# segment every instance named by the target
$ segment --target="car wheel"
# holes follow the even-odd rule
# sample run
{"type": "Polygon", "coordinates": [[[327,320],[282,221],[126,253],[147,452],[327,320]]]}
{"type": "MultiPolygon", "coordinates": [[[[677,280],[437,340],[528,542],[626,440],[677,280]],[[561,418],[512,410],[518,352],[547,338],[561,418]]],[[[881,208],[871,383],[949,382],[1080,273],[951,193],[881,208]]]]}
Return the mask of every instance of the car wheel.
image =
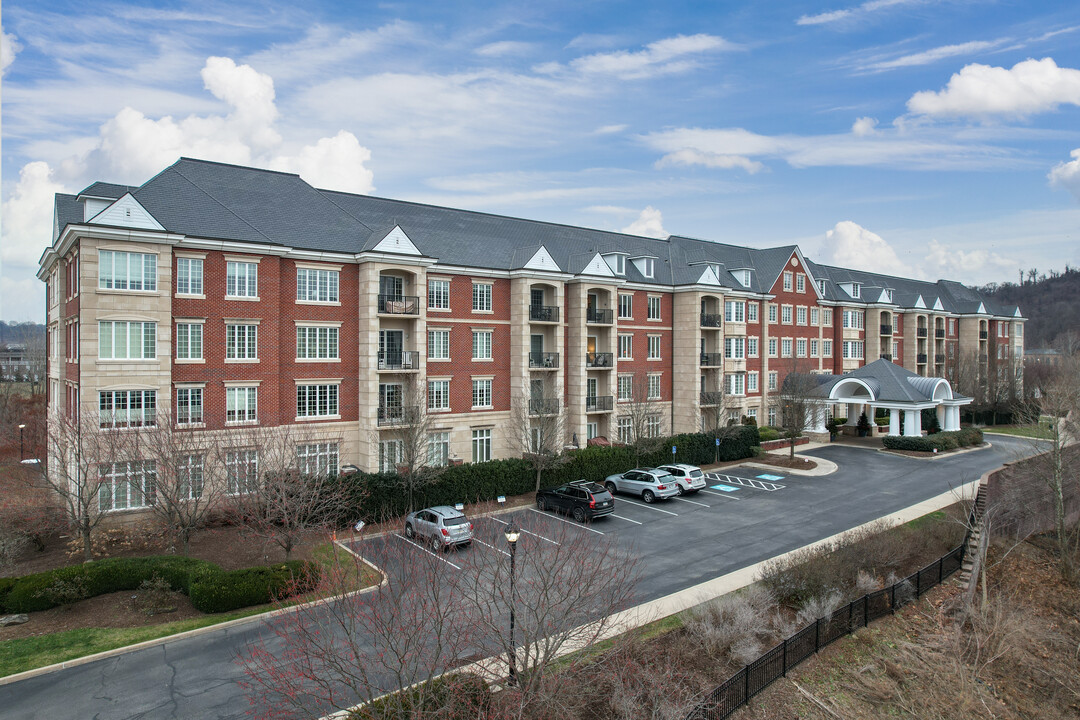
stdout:
{"type": "Polygon", "coordinates": [[[547,511],[547,506],[545,501],[543,497],[538,497],[536,500],[537,509],[542,512],[547,511]]]}
{"type": "Polygon", "coordinates": [[[573,511],[573,516],[576,521],[580,523],[585,522],[586,518],[586,514],[583,508],[579,507],[575,507],[573,511]]]}
{"type": "Polygon", "coordinates": [[[431,547],[434,552],[439,552],[443,549],[443,545],[438,537],[432,537],[430,543],[431,547]]]}
{"type": "Polygon", "coordinates": [[[608,492],[613,495],[617,492],[617,485],[613,482],[606,482],[605,487],[608,492]]]}
{"type": "Polygon", "coordinates": [[[415,530],[411,524],[407,523],[405,526],[405,536],[410,539],[415,538],[415,530]]]}
{"type": "Polygon", "coordinates": [[[645,490],[642,495],[643,501],[648,504],[652,504],[655,499],[654,493],[650,490],[645,490]]]}
{"type": "Polygon", "coordinates": [[[680,484],[676,483],[677,491],[678,496],[683,496],[685,491],[684,490],[683,486],[680,484]]]}

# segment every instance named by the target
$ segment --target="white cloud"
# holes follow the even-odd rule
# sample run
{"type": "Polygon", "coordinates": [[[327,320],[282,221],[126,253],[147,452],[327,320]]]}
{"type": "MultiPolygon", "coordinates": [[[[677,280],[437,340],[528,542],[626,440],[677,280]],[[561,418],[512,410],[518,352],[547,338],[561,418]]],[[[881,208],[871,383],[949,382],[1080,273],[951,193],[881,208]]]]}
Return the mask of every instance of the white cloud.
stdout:
{"type": "Polygon", "coordinates": [[[585,33],[574,37],[566,46],[567,49],[583,49],[585,50],[615,47],[620,41],[618,36],[609,34],[597,34],[585,33]]]}
{"type": "Polygon", "coordinates": [[[821,256],[823,264],[836,265],[848,268],[895,275],[911,276],[911,265],[901,260],[894,249],[879,235],[852,221],[842,221],[837,223],[833,229],[826,232],[826,237],[821,246],[821,256]]]}
{"type": "Polygon", "coordinates": [[[958,73],[952,75],[945,89],[939,92],[923,91],[915,93],[907,102],[908,110],[914,114],[933,116],[964,116],[983,117],[997,115],[1019,117],[1053,110],[1062,104],[1080,105],[1080,70],[1059,67],[1050,57],[1039,60],[1029,59],[1018,63],[1010,69],[973,63],[966,66],[958,73]]]}
{"type": "Polygon", "coordinates": [[[740,155],[722,154],[689,148],[684,148],[665,155],[656,163],[656,167],[661,168],[669,166],[685,166],[700,165],[712,169],[728,169],[741,168],[752,174],[758,172],[764,167],[761,163],[740,155]]]}
{"type": "Polygon", "coordinates": [[[358,60],[374,58],[380,53],[388,53],[396,46],[423,44],[423,36],[418,27],[410,23],[398,20],[371,30],[344,32],[336,25],[314,25],[307,30],[302,38],[294,42],[274,44],[245,58],[247,63],[274,77],[279,82],[302,80],[306,81],[335,70],[349,72],[358,60]]]}
{"type": "Polygon", "coordinates": [[[924,265],[930,276],[937,278],[968,277],[988,274],[1000,277],[1006,270],[1010,273],[1019,266],[1017,261],[982,248],[969,251],[952,249],[932,238],[928,245],[928,250],[924,265]]]}
{"type": "Polygon", "coordinates": [[[7,68],[13,63],[16,55],[23,48],[14,34],[4,33],[0,25],[0,74],[6,73],[7,68]]]}
{"type": "Polygon", "coordinates": [[[571,60],[570,66],[576,71],[588,75],[613,75],[626,79],[636,79],[677,72],[682,72],[698,66],[695,57],[712,52],[737,49],[737,46],[720,37],[706,34],[680,35],[655,41],[646,45],[643,51],[618,51],[606,53],[596,53],[571,60]]]}
{"type": "Polygon", "coordinates": [[[0,251],[0,258],[5,266],[33,267],[50,241],[55,193],[64,192],[64,186],[56,181],[48,164],[40,160],[25,165],[22,169],[14,190],[2,206],[2,247],[0,251]]]}
{"type": "Polygon", "coordinates": [[[889,60],[873,62],[863,66],[863,70],[881,71],[899,68],[926,65],[947,58],[970,54],[994,48],[1008,42],[1007,37],[992,41],[974,41],[937,47],[922,52],[905,55],[889,60]]]}
{"type": "Polygon", "coordinates": [[[638,218],[629,225],[621,230],[622,233],[662,239],[668,238],[669,234],[662,226],[662,216],[661,211],[654,208],[651,205],[644,208],[641,212],[638,218]]]}
{"type": "Polygon", "coordinates": [[[1073,159],[1067,162],[1062,162],[1052,168],[1048,176],[1050,182],[1052,186],[1065,188],[1069,191],[1080,201],[1080,148],[1073,150],[1070,154],[1073,159]]]}
{"type": "Polygon", "coordinates": [[[829,24],[844,20],[851,20],[868,15],[876,11],[902,5],[920,4],[926,0],[868,0],[857,7],[824,12],[814,15],[803,15],[796,20],[796,25],[818,25],[829,24]]]}
{"type": "Polygon", "coordinates": [[[270,168],[297,172],[304,180],[318,188],[361,194],[368,194],[374,191],[373,172],[364,166],[371,158],[370,150],[360,145],[358,139],[350,132],[342,130],[334,137],[320,139],[314,146],[305,146],[295,157],[279,157],[270,163],[270,168]]]}
{"type": "Polygon", "coordinates": [[[869,117],[860,117],[853,122],[852,132],[855,136],[862,137],[873,134],[878,123],[877,119],[869,117]]]}
{"type": "Polygon", "coordinates": [[[478,47],[473,52],[478,55],[486,57],[500,57],[516,55],[524,55],[532,52],[537,47],[535,43],[516,41],[498,41],[478,47]]]}
{"type": "Polygon", "coordinates": [[[614,124],[612,125],[607,125],[597,128],[593,133],[600,135],[620,133],[627,129],[628,125],[624,124],[614,124]]]}

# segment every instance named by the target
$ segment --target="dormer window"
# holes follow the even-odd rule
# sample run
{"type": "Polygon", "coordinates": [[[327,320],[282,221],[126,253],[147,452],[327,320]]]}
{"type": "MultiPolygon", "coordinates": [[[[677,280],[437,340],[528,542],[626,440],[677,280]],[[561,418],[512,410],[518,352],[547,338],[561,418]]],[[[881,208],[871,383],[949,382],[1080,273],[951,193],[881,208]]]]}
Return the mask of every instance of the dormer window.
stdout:
{"type": "Polygon", "coordinates": [[[733,272],[733,276],[745,287],[749,287],[751,285],[752,277],[752,271],[749,269],[740,269],[733,272]]]}
{"type": "Polygon", "coordinates": [[[893,302],[893,290],[888,288],[884,290],[887,298],[890,303],[893,302]]]}
{"type": "Polygon", "coordinates": [[[825,295],[826,282],[824,279],[817,279],[817,284],[820,294],[825,295]]]}
{"type": "Polygon", "coordinates": [[[857,299],[861,297],[861,286],[858,282],[851,285],[851,297],[857,299]]]}
{"type": "Polygon", "coordinates": [[[647,278],[653,278],[655,274],[655,260],[652,258],[646,258],[641,260],[639,265],[642,275],[647,278]]]}
{"type": "Polygon", "coordinates": [[[617,253],[613,253],[604,255],[603,256],[609,267],[615,275],[624,276],[625,274],[625,265],[626,255],[617,253]]]}

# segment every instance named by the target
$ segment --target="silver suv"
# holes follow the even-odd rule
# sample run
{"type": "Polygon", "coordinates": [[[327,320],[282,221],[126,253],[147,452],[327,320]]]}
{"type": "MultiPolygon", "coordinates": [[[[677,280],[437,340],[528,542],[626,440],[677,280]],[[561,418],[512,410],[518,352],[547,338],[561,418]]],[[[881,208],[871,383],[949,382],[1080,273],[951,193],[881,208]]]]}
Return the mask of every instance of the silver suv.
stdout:
{"type": "Polygon", "coordinates": [[[427,543],[433,550],[438,551],[451,546],[469,545],[473,539],[473,525],[461,511],[449,506],[437,506],[412,512],[406,516],[404,531],[406,537],[427,543]]]}
{"type": "Polygon", "coordinates": [[[706,487],[706,480],[703,472],[699,467],[686,464],[661,465],[658,469],[670,473],[676,482],[678,489],[678,494],[682,495],[686,493],[695,493],[706,487]]]}
{"type": "Polygon", "coordinates": [[[665,499],[679,494],[679,490],[673,477],[667,472],[661,469],[645,468],[638,468],[619,474],[607,476],[604,484],[607,490],[613,494],[617,492],[640,496],[645,503],[652,503],[658,499],[665,499]]]}

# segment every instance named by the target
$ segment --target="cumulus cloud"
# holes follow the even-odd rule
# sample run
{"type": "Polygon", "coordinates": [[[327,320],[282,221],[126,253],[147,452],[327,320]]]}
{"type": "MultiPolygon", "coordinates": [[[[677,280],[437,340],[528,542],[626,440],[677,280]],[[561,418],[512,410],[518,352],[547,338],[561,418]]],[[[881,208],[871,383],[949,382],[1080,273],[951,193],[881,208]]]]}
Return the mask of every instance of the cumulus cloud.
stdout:
{"type": "Polygon", "coordinates": [[[911,275],[910,264],[901,261],[896,252],[881,236],[852,221],[841,221],[836,224],[834,228],[826,232],[826,238],[822,245],[822,259],[825,264],[838,265],[853,269],[896,275],[911,275]]]}
{"type": "Polygon", "coordinates": [[[622,233],[662,239],[668,238],[669,234],[662,226],[662,216],[661,211],[654,208],[651,205],[644,208],[641,212],[638,218],[629,225],[621,230],[622,233]]]}
{"type": "Polygon", "coordinates": [[[857,136],[861,137],[873,134],[878,123],[877,119],[869,117],[861,117],[856,119],[852,127],[852,133],[857,136]]]}
{"type": "Polygon", "coordinates": [[[945,88],[940,91],[923,91],[915,93],[907,102],[908,110],[916,115],[987,117],[996,115],[1018,117],[1054,110],[1061,104],[1080,105],[1080,70],[1059,67],[1051,57],[1040,60],[1029,59],[1016,64],[1010,69],[974,63],[966,66],[958,73],[953,74],[945,88]]]}
{"type": "Polygon", "coordinates": [[[48,164],[41,161],[34,161],[23,166],[13,192],[2,205],[2,246],[0,250],[0,258],[4,265],[34,266],[50,239],[50,230],[53,218],[54,195],[65,190],[62,184],[56,181],[48,164]]]}
{"type": "Polygon", "coordinates": [[[294,157],[278,157],[270,164],[270,168],[296,172],[309,183],[317,187],[361,194],[371,193],[374,189],[372,171],[364,166],[371,158],[370,150],[360,145],[358,139],[350,132],[342,130],[333,138],[322,138],[314,145],[305,147],[294,157]]]}
{"type": "Polygon", "coordinates": [[[1073,159],[1067,162],[1062,162],[1051,169],[1048,178],[1052,186],[1065,188],[1069,191],[1080,201],[1080,148],[1073,150],[1070,154],[1073,159]]]}
{"type": "Polygon", "coordinates": [[[1018,265],[1017,261],[984,249],[978,249],[970,251],[952,249],[934,239],[930,239],[924,265],[934,277],[970,277],[986,274],[1001,275],[1003,271],[1013,272],[1018,265]]]}
{"type": "Polygon", "coordinates": [[[0,74],[6,73],[6,71],[13,62],[17,53],[23,48],[14,34],[4,33],[0,25],[0,74]]]}
{"type": "Polygon", "coordinates": [[[699,165],[712,169],[728,169],[741,168],[752,174],[757,172],[764,167],[761,163],[740,155],[724,154],[689,148],[684,148],[665,155],[656,163],[656,167],[661,168],[669,166],[686,166],[699,165]]]}

